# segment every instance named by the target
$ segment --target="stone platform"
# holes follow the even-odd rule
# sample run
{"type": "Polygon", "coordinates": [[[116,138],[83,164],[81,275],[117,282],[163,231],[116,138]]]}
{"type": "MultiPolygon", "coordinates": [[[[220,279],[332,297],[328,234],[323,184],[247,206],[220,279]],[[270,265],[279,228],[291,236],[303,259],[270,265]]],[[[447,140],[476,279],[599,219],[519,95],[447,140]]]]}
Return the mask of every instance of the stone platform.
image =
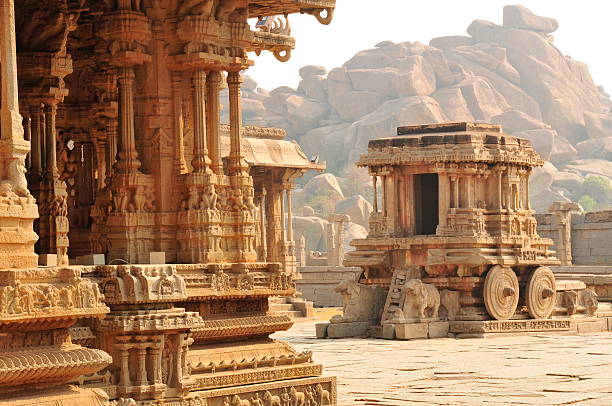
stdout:
{"type": "Polygon", "coordinates": [[[598,406],[612,404],[610,377],[612,373],[612,333],[576,334],[540,332],[521,335],[507,335],[484,339],[470,338],[459,340],[448,338],[432,340],[393,341],[368,338],[348,338],[337,340],[316,340],[314,322],[296,324],[290,331],[276,333],[273,337],[290,343],[299,351],[313,351],[317,362],[322,363],[328,374],[338,375],[338,404],[345,406],[370,405],[386,406],[423,405],[556,405],[568,404],[598,406]]]}
{"type": "Polygon", "coordinates": [[[575,280],[583,282],[586,286],[588,288],[592,289],[598,296],[598,301],[612,301],[612,266],[562,266],[551,268],[555,274],[556,280],[575,280]]]}

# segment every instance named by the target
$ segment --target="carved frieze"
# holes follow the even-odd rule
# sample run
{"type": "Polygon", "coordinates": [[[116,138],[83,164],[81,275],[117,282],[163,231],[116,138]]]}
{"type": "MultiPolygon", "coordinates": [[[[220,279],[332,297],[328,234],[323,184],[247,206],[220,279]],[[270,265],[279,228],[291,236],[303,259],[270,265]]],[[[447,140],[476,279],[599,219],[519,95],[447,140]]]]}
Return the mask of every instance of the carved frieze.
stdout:
{"type": "Polygon", "coordinates": [[[185,281],[176,271],[175,267],[171,265],[159,266],[120,265],[115,267],[97,267],[96,272],[102,279],[101,284],[105,297],[106,303],[110,304],[150,302],[173,302],[187,299],[187,293],[185,281]]]}

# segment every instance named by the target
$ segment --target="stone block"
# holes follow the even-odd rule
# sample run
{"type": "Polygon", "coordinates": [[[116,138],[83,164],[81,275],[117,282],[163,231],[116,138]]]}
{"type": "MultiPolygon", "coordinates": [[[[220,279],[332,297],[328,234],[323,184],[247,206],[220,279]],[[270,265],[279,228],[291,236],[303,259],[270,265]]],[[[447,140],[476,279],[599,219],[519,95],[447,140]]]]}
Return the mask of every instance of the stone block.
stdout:
{"type": "Polygon", "coordinates": [[[436,322],[432,322],[428,323],[428,338],[440,338],[448,336],[449,328],[449,322],[443,321],[436,322]]]}
{"type": "Polygon", "coordinates": [[[90,254],[86,255],[78,256],[76,260],[77,264],[82,265],[94,266],[95,265],[105,265],[105,258],[104,254],[90,254]]]}
{"type": "Polygon", "coordinates": [[[590,248],[586,247],[584,248],[572,248],[572,255],[574,258],[577,257],[586,257],[590,256],[590,248]]]}
{"type": "Polygon", "coordinates": [[[605,331],[608,331],[608,324],[607,320],[603,319],[598,320],[582,321],[576,321],[576,326],[578,334],[593,333],[597,333],[605,331]]]}
{"type": "Polygon", "coordinates": [[[390,339],[392,340],[396,338],[395,333],[395,325],[391,324],[386,324],[382,326],[382,337],[385,339],[390,339]]]}
{"type": "Polygon", "coordinates": [[[327,337],[331,338],[364,337],[367,336],[369,322],[351,322],[347,323],[330,323],[327,328],[327,337]]]}
{"type": "Polygon", "coordinates": [[[58,265],[57,259],[57,255],[55,254],[42,254],[38,256],[38,265],[41,266],[49,266],[49,267],[58,265]]]}
{"type": "Polygon", "coordinates": [[[326,338],[327,334],[327,329],[330,324],[331,323],[318,323],[315,325],[316,333],[316,338],[323,339],[321,338],[326,338]]]}
{"type": "Polygon", "coordinates": [[[428,323],[412,323],[408,324],[395,324],[395,332],[397,339],[404,340],[423,338],[428,338],[428,323]]]}
{"type": "Polygon", "coordinates": [[[607,317],[607,325],[608,331],[612,331],[612,317],[607,317]]]}
{"type": "Polygon", "coordinates": [[[591,248],[591,255],[594,256],[612,256],[612,247],[608,246],[609,247],[601,248],[591,248]]]}
{"type": "Polygon", "coordinates": [[[150,252],[149,255],[149,264],[165,264],[166,262],[166,257],[165,252],[150,252]]]}

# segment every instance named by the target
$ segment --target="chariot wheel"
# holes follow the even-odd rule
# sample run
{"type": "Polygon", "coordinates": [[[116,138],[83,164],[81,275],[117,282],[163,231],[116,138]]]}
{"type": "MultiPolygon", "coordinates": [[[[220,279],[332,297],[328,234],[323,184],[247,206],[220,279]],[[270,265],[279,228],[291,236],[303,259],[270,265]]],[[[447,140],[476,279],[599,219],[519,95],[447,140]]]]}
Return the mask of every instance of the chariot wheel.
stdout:
{"type": "Polygon", "coordinates": [[[548,267],[539,267],[530,273],[526,285],[525,298],[528,312],[533,319],[546,319],[550,317],[554,310],[556,302],[556,286],[554,274],[548,267]]]}
{"type": "Polygon", "coordinates": [[[515,314],[519,299],[519,285],[517,277],[514,271],[510,268],[497,265],[488,271],[485,280],[483,293],[486,310],[493,319],[500,320],[507,320],[515,314]]]}

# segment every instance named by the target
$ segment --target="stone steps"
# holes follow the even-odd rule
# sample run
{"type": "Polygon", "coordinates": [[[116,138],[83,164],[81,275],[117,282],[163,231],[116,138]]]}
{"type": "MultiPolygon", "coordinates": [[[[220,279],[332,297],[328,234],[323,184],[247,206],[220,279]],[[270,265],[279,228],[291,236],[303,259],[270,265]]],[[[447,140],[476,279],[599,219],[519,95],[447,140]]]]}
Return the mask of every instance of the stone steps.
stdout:
{"type": "Polygon", "coordinates": [[[269,307],[269,314],[276,315],[285,315],[294,318],[300,318],[298,319],[308,318],[313,316],[313,304],[297,298],[289,297],[271,297],[268,299],[269,307]]]}
{"type": "Polygon", "coordinates": [[[272,312],[276,313],[285,311],[289,311],[293,310],[293,304],[289,303],[280,304],[276,303],[270,303],[269,306],[269,310],[272,312]]]}

